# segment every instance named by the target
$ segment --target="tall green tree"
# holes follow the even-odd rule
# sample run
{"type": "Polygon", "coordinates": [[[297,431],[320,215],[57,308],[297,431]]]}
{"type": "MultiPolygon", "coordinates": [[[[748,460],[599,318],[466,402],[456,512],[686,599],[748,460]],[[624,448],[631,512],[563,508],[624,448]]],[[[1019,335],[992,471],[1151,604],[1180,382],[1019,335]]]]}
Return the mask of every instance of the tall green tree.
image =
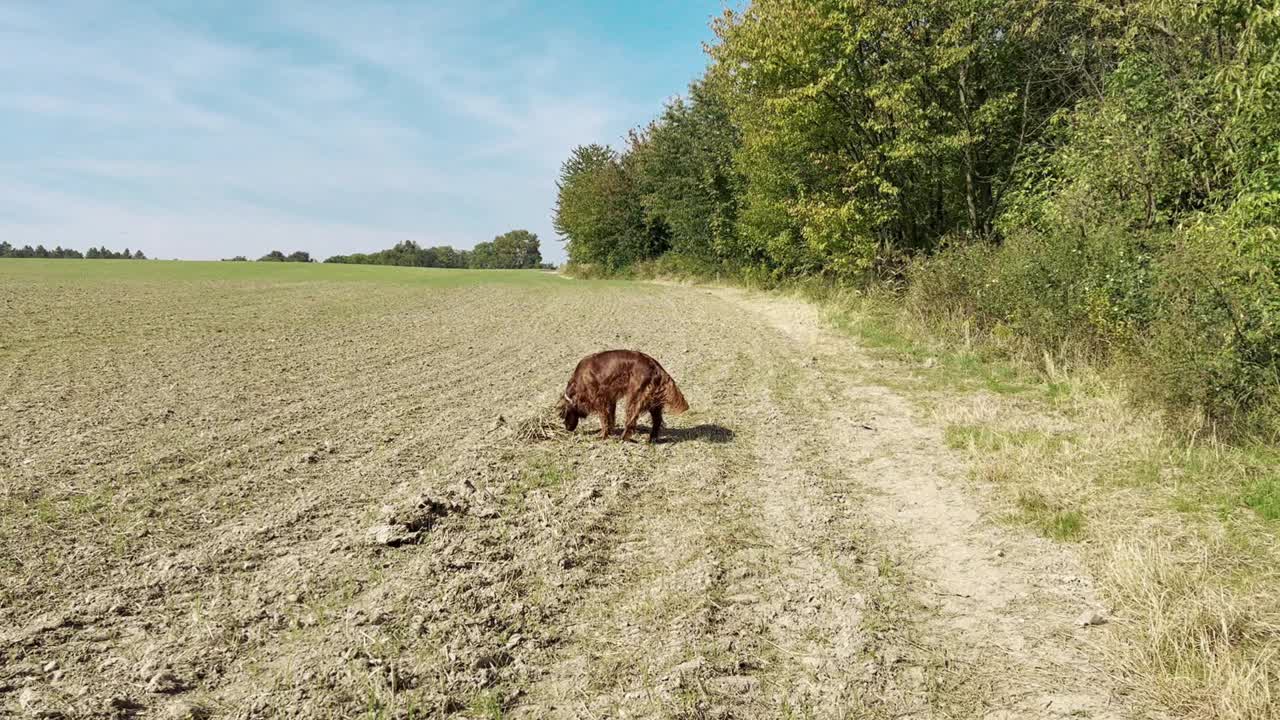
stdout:
{"type": "Polygon", "coordinates": [[[516,269],[537,267],[541,262],[541,257],[539,241],[537,235],[526,230],[513,230],[496,237],[492,242],[495,267],[516,269]]]}
{"type": "Polygon", "coordinates": [[[480,242],[470,251],[468,267],[475,269],[492,269],[498,267],[496,255],[493,242],[480,242]]]}
{"type": "Polygon", "coordinates": [[[635,262],[656,257],[669,247],[666,226],[646,216],[633,162],[634,154],[621,156],[609,147],[593,144],[575,147],[561,169],[553,224],[557,232],[567,240],[569,259],[577,263],[597,264],[612,270],[618,270],[635,262]]]}
{"type": "Polygon", "coordinates": [[[460,252],[449,246],[439,246],[432,249],[437,267],[448,268],[461,268],[466,267],[467,260],[464,253],[460,252]]]}
{"type": "Polygon", "coordinates": [[[739,264],[750,261],[747,250],[738,243],[736,230],[738,201],[744,182],[733,166],[733,156],[741,141],[722,96],[704,79],[691,84],[687,97],[671,101],[658,119],[636,135],[630,146],[645,213],[650,222],[668,228],[671,250],[705,260],[739,264]]]}
{"type": "Polygon", "coordinates": [[[1079,93],[1090,50],[1072,39],[1089,17],[1077,4],[982,0],[755,0],[743,14],[729,14],[717,22],[712,72],[727,86],[731,115],[743,136],[736,163],[747,182],[739,230],[782,273],[856,274],[871,268],[880,257],[929,249],[949,233],[981,237],[990,235],[1015,168],[1045,129],[1048,118],[1079,93]]]}

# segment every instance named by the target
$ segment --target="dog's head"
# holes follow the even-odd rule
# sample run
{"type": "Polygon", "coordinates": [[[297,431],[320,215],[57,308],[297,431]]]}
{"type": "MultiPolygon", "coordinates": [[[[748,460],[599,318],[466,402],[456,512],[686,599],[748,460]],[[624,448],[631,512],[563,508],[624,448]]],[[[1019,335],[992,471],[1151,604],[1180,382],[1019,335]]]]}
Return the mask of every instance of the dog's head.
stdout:
{"type": "Polygon", "coordinates": [[[557,404],[557,409],[564,423],[566,430],[571,432],[575,430],[580,419],[586,415],[572,398],[565,392],[557,404]]]}
{"type": "Polygon", "coordinates": [[[688,410],[689,406],[681,391],[672,379],[668,377],[664,383],[663,392],[665,403],[665,409],[672,414],[678,415],[688,410]]]}

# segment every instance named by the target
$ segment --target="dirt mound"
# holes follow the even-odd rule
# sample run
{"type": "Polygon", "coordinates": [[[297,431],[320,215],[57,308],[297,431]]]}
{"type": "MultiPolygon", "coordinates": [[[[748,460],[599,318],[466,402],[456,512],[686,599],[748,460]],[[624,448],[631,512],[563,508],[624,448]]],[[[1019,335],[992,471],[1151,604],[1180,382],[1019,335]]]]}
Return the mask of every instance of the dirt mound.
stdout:
{"type": "Polygon", "coordinates": [[[376,545],[395,546],[417,542],[423,533],[430,530],[436,520],[452,514],[468,512],[469,504],[465,499],[426,494],[402,507],[384,506],[381,521],[367,530],[367,534],[371,542],[376,545]]]}

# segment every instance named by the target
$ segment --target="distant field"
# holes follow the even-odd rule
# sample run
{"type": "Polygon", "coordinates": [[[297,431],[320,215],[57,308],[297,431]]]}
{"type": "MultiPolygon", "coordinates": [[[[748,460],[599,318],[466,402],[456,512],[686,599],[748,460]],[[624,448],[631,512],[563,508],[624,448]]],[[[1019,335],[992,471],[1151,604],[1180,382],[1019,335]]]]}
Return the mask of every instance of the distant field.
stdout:
{"type": "Polygon", "coordinates": [[[379,316],[434,291],[458,292],[487,285],[533,292],[556,288],[564,280],[536,271],[466,271],[321,264],[128,261],[0,260],[0,300],[6,312],[0,318],[0,357],[11,370],[23,365],[22,373],[59,373],[87,358],[46,357],[73,344],[76,357],[93,350],[153,352],[142,345],[158,340],[198,343],[216,339],[223,348],[231,344],[226,334],[247,339],[276,331],[301,337],[358,318],[379,316]],[[48,360],[32,367],[29,359],[48,360]]]}
{"type": "Polygon", "coordinates": [[[114,283],[126,283],[135,287],[153,285],[180,287],[185,283],[276,284],[312,283],[368,283],[381,286],[455,287],[491,283],[529,285],[558,280],[550,272],[493,270],[475,271],[359,265],[311,263],[148,261],[121,261],[113,260],[75,261],[30,259],[14,260],[0,259],[0,287],[7,291],[32,285],[46,287],[50,282],[90,287],[114,283]]]}
{"type": "Polygon", "coordinates": [[[1007,532],[965,488],[965,462],[896,390],[920,370],[879,360],[823,327],[810,305],[719,290],[632,283],[571,281],[545,273],[289,264],[0,260],[0,714],[78,717],[829,717],[978,716],[995,707],[1024,718],[1051,704],[1066,716],[1108,717],[1113,681],[1100,667],[1091,632],[1071,625],[1081,608],[1097,604],[1088,587],[1060,580],[1083,573],[1070,550],[1037,542],[1032,530],[1007,532]],[[593,440],[594,420],[572,434],[546,431],[547,414],[580,356],[610,347],[639,348],[659,358],[692,404],[657,446],[593,440]]]}

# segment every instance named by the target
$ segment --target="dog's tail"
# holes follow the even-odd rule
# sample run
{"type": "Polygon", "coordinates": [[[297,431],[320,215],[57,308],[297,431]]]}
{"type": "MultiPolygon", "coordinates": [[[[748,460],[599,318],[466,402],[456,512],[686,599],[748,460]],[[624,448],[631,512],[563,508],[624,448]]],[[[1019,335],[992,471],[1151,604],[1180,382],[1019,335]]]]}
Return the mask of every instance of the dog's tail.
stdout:
{"type": "Polygon", "coordinates": [[[666,380],[665,389],[665,398],[664,409],[676,415],[680,414],[688,410],[689,406],[683,395],[673,379],[668,376],[666,380]]]}

